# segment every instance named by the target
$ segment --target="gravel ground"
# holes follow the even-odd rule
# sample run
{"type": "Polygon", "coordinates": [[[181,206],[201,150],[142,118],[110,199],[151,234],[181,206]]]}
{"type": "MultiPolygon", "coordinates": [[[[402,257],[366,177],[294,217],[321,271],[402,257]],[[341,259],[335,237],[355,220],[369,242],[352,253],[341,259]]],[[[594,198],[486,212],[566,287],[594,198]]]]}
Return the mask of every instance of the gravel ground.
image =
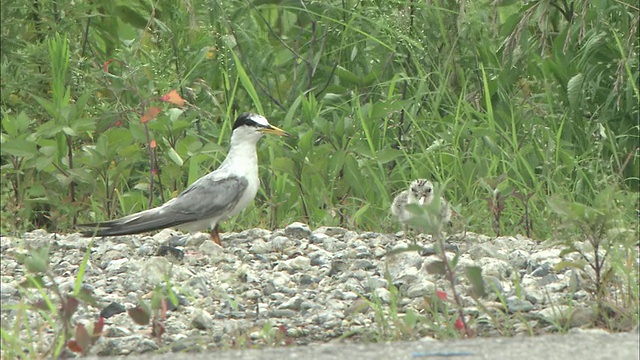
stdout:
{"type": "MultiPolygon", "coordinates": [[[[224,350],[289,345],[299,350],[264,349],[265,353],[287,351],[306,358],[322,344],[343,339],[349,343],[373,342],[380,339],[421,340],[412,344],[431,344],[434,338],[455,336],[455,314],[449,305],[453,293],[449,283],[438,270],[439,261],[430,238],[425,236],[409,239],[402,234],[359,233],[338,227],[323,227],[313,230],[299,222],[279,230],[252,229],[238,233],[222,234],[223,248],[212,242],[206,234],[187,235],[165,230],[153,236],[123,236],[91,240],[75,234],[64,235],[35,231],[18,238],[2,237],[1,292],[3,326],[14,323],[18,313],[11,306],[23,300],[18,289],[25,276],[25,268],[15,259],[40,245],[51,245],[49,262],[56,282],[64,295],[72,291],[79,265],[91,244],[91,253],[85,274],[84,289],[97,301],[94,307],[82,302],[71,321],[88,325],[100,316],[105,318],[104,334],[90,350],[89,355],[116,356],[163,352],[217,352],[224,350]],[[152,304],[153,293],[160,294],[169,282],[180,304],[167,310],[161,337],[153,338],[150,325],[138,325],[127,313],[142,300],[152,304]],[[417,319],[417,325],[403,329],[398,328],[404,321],[393,323],[394,307],[400,319],[417,319]],[[410,250],[415,241],[422,250],[410,250]]],[[[577,254],[561,255],[561,249],[523,237],[495,237],[466,233],[447,237],[447,257],[459,256],[456,291],[461,295],[466,320],[479,337],[524,336],[557,332],[560,325],[565,329],[589,328],[594,321],[589,275],[569,267],[556,271],[554,267],[562,261],[577,261],[577,254]],[[478,266],[491,293],[481,298],[482,309],[478,307],[462,269],[468,266],[478,266]]],[[[43,351],[50,346],[54,331],[30,312],[29,325],[21,334],[39,333],[36,350],[43,351]]],[[[403,346],[389,345],[407,356],[412,350],[403,346]]],[[[623,320],[618,325],[621,332],[635,326],[623,320]]],[[[363,346],[376,350],[376,343],[363,346]]]]}

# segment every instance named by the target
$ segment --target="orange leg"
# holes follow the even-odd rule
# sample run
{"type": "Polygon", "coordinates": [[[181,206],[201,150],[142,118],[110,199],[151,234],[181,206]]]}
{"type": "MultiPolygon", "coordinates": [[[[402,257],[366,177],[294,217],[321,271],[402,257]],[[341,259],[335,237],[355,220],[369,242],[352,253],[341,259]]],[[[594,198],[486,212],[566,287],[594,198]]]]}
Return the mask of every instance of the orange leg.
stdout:
{"type": "Polygon", "coordinates": [[[221,241],[219,235],[218,225],[216,223],[216,226],[210,232],[210,236],[212,240],[214,242],[222,247],[221,241]]]}

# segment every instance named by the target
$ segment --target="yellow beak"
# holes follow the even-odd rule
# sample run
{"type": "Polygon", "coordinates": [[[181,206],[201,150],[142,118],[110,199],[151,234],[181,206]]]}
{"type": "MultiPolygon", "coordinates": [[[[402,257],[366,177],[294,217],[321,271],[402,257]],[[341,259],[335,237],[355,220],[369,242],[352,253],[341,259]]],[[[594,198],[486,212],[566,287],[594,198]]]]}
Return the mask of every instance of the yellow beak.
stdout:
{"type": "Polygon", "coordinates": [[[271,134],[280,136],[293,137],[292,135],[281,129],[277,127],[270,125],[269,126],[269,127],[259,129],[260,132],[267,134],[271,134]]]}

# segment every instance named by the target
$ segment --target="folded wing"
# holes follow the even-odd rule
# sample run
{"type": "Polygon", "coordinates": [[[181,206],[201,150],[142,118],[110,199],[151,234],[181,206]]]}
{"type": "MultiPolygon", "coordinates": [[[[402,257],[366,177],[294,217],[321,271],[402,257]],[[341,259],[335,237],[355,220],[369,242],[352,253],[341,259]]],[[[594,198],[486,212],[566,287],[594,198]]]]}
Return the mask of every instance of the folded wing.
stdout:
{"type": "Polygon", "coordinates": [[[205,176],[195,182],[178,196],[159,207],[132,214],[119,219],[103,222],[77,225],[88,230],[82,232],[83,236],[112,236],[134,234],[167,228],[206,219],[220,217],[235,207],[247,187],[248,183],[245,178],[235,177],[229,177],[217,179],[213,176],[205,176]]]}

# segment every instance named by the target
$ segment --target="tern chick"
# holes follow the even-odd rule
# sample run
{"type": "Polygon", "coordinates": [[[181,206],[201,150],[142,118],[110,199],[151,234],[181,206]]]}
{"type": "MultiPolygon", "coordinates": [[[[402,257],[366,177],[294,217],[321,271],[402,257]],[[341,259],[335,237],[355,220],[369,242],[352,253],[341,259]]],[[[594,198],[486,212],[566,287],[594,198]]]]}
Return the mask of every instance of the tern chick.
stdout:
{"type": "MultiPolygon", "coordinates": [[[[433,184],[429,181],[425,179],[417,179],[412,182],[407,190],[403,191],[395,197],[391,206],[391,213],[398,218],[400,222],[407,226],[407,222],[414,216],[406,207],[410,204],[415,204],[424,207],[432,203],[434,197],[433,190],[433,184]]],[[[442,196],[440,199],[440,213],[441,219],[444,224],[449,224],[451,217],[451,210],[449,205],[442,196]]]]}
{"type": "Polygon", "coordinates": [[[233,126],[229,151],[223,163],[214,171],[200,178],[175,198],[158,207],[133,214],[115,220],[77,225],[84,229],[82,236],[112,236],[142,233],[172,227],[194,232],[210,229],[212,239],[220,245],[218,227],[219,223],[240,212],[253,200],[257,193],[260,183],[258,175],[258,162],[256,148],[258,140],[266,134],[273,134],[281,136],[292,136],[283,130],[271,125],[265,117],[252,113],[244,113],[237,118],[233,126]]]}

